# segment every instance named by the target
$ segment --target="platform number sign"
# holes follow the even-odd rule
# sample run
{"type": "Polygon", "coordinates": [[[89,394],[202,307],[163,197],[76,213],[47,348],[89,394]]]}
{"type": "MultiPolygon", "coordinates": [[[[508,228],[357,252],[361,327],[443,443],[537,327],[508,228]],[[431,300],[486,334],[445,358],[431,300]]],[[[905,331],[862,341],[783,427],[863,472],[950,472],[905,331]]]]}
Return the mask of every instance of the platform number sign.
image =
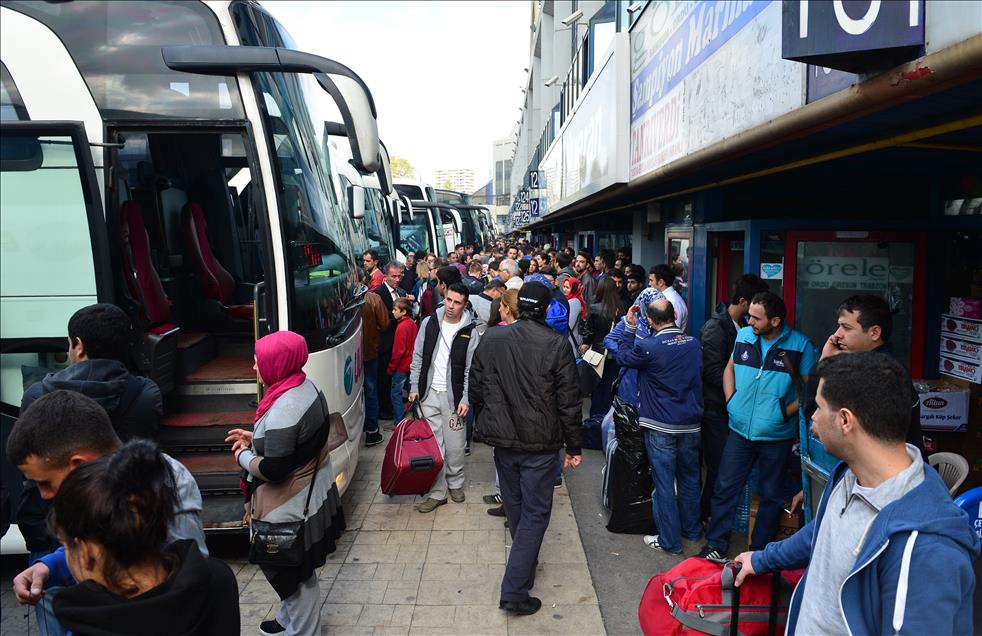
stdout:
{"type": "Polygon", "coordinates": [[[519,203],[528,203],[530,197],[528,189],[523,189],[519,191],[519,203]]]}
{"type": "Polygon", "coordinates": [[[530,199],[530,213],[532,217],[538,217],[540,214],[540,199],[536,198],[530,199]]]}
{"type": "Polygon", "coordinates": [[[539,189],[540,187],[539,182],[540,184],[539,171],[537,170],[531,170],[528,174],[529,189],[539,189]]]}

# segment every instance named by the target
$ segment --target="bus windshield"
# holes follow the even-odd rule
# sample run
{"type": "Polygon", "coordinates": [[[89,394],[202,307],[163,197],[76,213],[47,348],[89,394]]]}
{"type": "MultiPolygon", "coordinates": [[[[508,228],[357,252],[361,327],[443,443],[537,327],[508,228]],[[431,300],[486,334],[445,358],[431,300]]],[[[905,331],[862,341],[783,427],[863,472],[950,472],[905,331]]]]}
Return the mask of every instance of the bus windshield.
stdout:
{"type": "Polygon", "coordinates": [[[404,214],[399,225],[400,243],[404,250],[408,252],[425,251],[430,252],[434,251],[434,247],[430,245],[428,229],[428,215],[426,210],[417,209],[412,219],[409,219],[409,214],[404,214]]]}

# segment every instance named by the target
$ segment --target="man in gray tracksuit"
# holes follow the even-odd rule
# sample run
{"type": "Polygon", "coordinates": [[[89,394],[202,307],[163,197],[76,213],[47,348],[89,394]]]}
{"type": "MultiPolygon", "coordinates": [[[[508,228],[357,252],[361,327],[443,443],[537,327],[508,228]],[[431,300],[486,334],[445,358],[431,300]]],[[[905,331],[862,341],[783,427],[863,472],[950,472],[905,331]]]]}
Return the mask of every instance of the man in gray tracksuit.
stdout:
{"type": "Polygon", "coordinates": [[[474,313],[466,307],[468,299],[468,288],[458,281],[448,286],[443,305],[422,322],[415,342],[410,374],[410,403],[419,400],[423,416],[427,418],[444,458],[444,466],[426,499],[418,508],[419,512],[427,513],[446,503],[448,493],[455,503],[464,502],[464,451],[466,443],[466,417],[469,411],[468,392],[468,378],[472,357],[480,338],[474,313]]]}

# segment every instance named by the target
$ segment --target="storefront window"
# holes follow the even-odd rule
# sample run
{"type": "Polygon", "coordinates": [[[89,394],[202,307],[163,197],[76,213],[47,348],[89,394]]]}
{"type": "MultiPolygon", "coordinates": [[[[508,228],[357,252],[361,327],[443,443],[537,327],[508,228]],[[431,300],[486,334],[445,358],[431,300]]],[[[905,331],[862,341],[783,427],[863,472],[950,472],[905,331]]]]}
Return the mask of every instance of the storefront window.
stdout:
{"type": "Polygon", "coordinates": [[[760,270],[759,275],[767,283],[770,292],[783,297],[784,284],[785,254],[785,236],[783,232],[769,232],[762,237],[761,248],[760,270]]]}
{"type": "Polygon", "coordinates": [[[667,263],[673,270],[675,277],[674,287],[683,298],[688,306],[690,302],[688,295],[689,291],[691,252],[692,248],[691,233],[685,236],[669,236],[667,242],[667,263]]]}

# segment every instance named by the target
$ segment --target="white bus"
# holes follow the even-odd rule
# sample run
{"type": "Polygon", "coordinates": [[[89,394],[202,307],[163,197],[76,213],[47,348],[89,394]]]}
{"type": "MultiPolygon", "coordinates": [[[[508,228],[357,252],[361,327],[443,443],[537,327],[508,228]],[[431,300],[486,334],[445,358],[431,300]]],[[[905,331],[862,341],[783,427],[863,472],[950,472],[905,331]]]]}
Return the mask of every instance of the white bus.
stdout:
{"type": "MultiPolygon", "coordinates": [[[[325,392],[332,414],[331,447],[337,485],[344,493],[357,465],[364,421],[360,307],[365,288],[357,281],[352,229],[327,146],[325,124],[314,117],[328,105],[342,114],[356,167],[365,174],[383,169],[372,96],[360,78],[341,63],[299,51],[280,23],[256,2],[34,2],[13,0],[0,6],[0,169],[0,392],[5,436],[16,417],[24,388],[65,363],[66,323],[75,310],[98,301],[121,305],[139,326],[142,337],[135,345],[135,367],[157,381],[165,397],[165,414],[158,442],[192,469],[205,496],[205,524],[210,529],[241,530],[242,505],[237,469],[223,439],[228,428],[251,425],[260,388],[252,368],[253,341],[266,333],[288,329],[305,336],[311,356],[304,370],[325,392]]],[[[9,490],[19,486],[18,475],[5,461],[3,480],[9,490]]]]}
{"type": "Polygon", "coordinates": [[[445,205],[429,205],[439,203],[436,192],[432,186],[420,181],[404,179],[397,179],[394,186],[398,194],[414,202],[418,217],[412,231],[407,228],[403,229],[403,243],[410,242],[421,245],[415,249],[428,251],[444,258],[460,242],[460,233],[461,219],[457,212],[445,205]],[[422,236],[422,226],[424,222],[429,226],[427,230],[427,242],[423,243],[418,237],[422,236]]]}

